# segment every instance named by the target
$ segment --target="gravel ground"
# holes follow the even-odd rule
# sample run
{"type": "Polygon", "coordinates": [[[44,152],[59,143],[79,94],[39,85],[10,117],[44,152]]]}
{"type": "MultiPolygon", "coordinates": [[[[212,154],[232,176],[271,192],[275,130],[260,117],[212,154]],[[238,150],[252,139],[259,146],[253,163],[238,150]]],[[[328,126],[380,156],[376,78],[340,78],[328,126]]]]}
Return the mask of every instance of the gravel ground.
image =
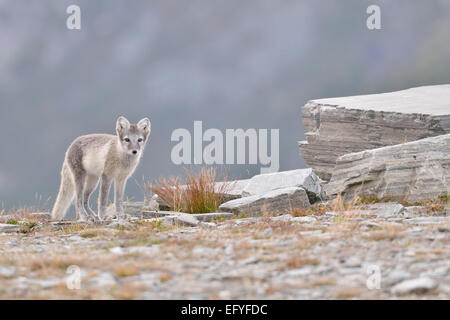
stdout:
{"type": "Polygon", "coordinates": [[[328,212],[308,216],[278,215],[201,223],[197,227],[166,226],[160,221],[134,220],[130,223],[107,225],[81,225],[74,222],[52,223],[40,218],[33,223],[23,221],[0,228],[0,298],[5,299],[415,299],[450,299],[450,220],[445,211],[436,213],[423,208],[404,208],[397,204],[378,204],[346,212],[328,212]]]}

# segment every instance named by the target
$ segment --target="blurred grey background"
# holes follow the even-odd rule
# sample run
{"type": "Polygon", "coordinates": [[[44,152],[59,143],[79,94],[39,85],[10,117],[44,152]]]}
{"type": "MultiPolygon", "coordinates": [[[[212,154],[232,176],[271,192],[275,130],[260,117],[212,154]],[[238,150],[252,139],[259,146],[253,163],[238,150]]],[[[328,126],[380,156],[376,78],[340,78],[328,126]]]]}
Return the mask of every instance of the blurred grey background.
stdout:
{"type": "MultiPolygon", "coordinates": [[[[5,208],[37,204],[38,198],[54,200],[59,186],[59,174],[65,151],[74,138],[80,135],[100,132],[113,133],[117,116],[124,115],[134,122],[147,115],[152,120],[152,133],[144,158],[127,189],[127,195],[142,199],[142,192],[135,181],[150,180],[163,176],[183,174],[183,168],[171,163],[170,152],[175,143],[170,142],[171,132],[178,127],[192,130],[194,120],[202,120],[205,128],[280,128],[280,170],[305,167],[298,153],[297,141],[305,138],[299,109],[308,99],[393,91],[421,85],[450,83],[450,0],[347,1],[339,0],[304,1],[252,0],[176,0],[153,1],[143,0],[74,0],[70,1],[54,0],[0,0],[0,201],[5,208]],[[369,31],[366,27],[366,8],[371,4],[378,4],[382,11],[382,30],[369,31]],[[66,9],[71,3],[81,6],[82,30],[74,31],[66,29],[66,9]]],[[[235,165],[227,167],[235,178],[245,178],[259,172],[259,166],[235,165]]]]}

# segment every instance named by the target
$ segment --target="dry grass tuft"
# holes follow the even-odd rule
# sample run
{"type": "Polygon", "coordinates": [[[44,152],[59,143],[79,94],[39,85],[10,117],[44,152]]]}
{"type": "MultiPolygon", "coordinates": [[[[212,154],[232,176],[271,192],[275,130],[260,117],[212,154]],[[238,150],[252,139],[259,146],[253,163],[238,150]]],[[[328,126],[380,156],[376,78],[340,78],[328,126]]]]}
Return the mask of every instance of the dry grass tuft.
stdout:
{"type": "Polygon", "coordinates": [[[80,266],[84,263],[83,259],[70,256],[49,256],[47,257],[35,257],[22,261],[21,265],[22,264],[28,265],[32,271],[37,271],[41,270],[45,271],[52,270],[62,270],[66,271],[68,267],[72,265],[76,265],[80,266]]]}
{"type": "Polygon", "coordinates": [[[288,259],[283,269],[294,269],[302,267],[306,265],[318,265],[320,261],[316,258],[304,257],[293,257],[289,259],[288,259]]]}
{"type": "Polygon", "coordinates": [[[393,224],[388,224],[383,226],[382,230],[372,231],[365,235],[365,238],[371,240],[379,241],[384,240],[393,240],[399,237],[401,232],[405,229],[405,227],[399,224],[391,223],[393,224]]]}
{"type": "Polygon", "coordinates": [[[338,212],[343,212],[355,210],[361,203],[360,204],[361,198],[357,195],[355,195],[352,200],[348,201],[345,201],[344,197],[340,194],[338,194],[336,198],[329,202],[329,206],[331,210],[331,211],[338,212]]]}
{"type": "Polygon", "coordinates": [[[336,281],[332,277],[324,276],[320,276],[322,277],[318,277],[310,282],[309,284],[313,289],[313,287],[324,286],[329,286],[334,285],[336,281]]]}
{"type": "Polygon", "coordinates": [[[348,299],[356,297],[360,297],[362,293],[362,290],[359,288],[346,287],[342,287],[333,292],[333,294],[334,298],[339,299],[348,299]]]}
{"type": "Polygon", "coordinates": [[[124,264],[114,267],[113,270],[112,270],[114,274],[120,277],[125,277],[138,275],[139,273],[139,271],[137,267],[133,264],[124,264]]]}
{"type": "Polygon", "coordinates": [[[321,204],[317,204],[307,208],[294,208],[289,212],[292,216],[297,217],[314,215],[317,216],[323,215],[323,214],[328,211],[332,211],[329,205],[321,204]]]}
{"type": "Polygon", "coordinates": [[[186,180],[184,185],[180,183],[178,177],[172,177],[168,179],[163,178],[159,179],[155,185],[151,184],[147,187],[156,194],[170,206],[171,210],[192,213],[205,213],[216,212],[218,208],[224,201],[225,194],[231,189],[233,184],[225,179],[224,182],[216,185],[216,170],[212,168],[202,168],[200,173],[196,174],[192,172],[188,172],[186,176],[186,180]]]}
{"type": "Polygon", "coordinates": [[[170,274],[166,272],[162,272],[159,276],[160,281],[165,282],[170,280],[171,279],[171,275],[170,274]]]}
{"type": "Polygon", "coordinates": [[[130,300],[137,299],[138,295],[141,291],[145,290],[145,286],[143,284],[129,283],[130,284],[125,284],[119,288],[114,289],[112,293],[115,299],[124,300],[130,300]]]}

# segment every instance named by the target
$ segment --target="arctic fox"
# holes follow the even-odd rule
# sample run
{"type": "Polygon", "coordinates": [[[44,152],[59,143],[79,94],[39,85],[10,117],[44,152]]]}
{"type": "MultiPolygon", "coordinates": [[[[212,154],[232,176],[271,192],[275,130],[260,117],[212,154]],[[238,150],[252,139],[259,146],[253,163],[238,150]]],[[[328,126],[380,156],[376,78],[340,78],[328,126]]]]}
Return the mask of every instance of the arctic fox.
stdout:
{"type": "Polygon", "coordinates": [[[74,198],[76,211],[79,221],[97,221],[105,219],[111,185],[114,180],[114,198],[116,215],[118,219],[125,217],[123,209],[123,196],[127,180],[135,170],[142,155],[151,130],[151,124],[149,118],[144,118],[136,124],[132,124],[122,116],[117,119],[116,128],[117,135],[101,134],[82,135],[73,141],[66,153],[61,173],[61,183],[58,195],[52,211],[52,219],[58,220],[64,218],[68,209],[74,198]],[[97,186],[101,179],[98,203],[98,217],[90,207],[89,202],[90,196],[97,186]]]}

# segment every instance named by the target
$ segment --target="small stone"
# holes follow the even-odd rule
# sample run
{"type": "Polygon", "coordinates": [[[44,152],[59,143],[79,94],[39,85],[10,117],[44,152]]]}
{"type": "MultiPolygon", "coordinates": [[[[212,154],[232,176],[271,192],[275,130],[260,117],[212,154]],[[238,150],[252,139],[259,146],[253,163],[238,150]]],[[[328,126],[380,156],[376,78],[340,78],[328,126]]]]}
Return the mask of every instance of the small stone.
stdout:
{"type": "Polygon", "coordinates": [[[0,232],[10,233],[13,232],[18,232],[20,229],[21,228],[17,225],[9,224],[0,224],[0,232]]]}
{"type": "Polygon", "coordinates": [[[397,295],[418,294],[423,294],[433,290],[437,288],[438,285],[433,279],[426,277],[421,278],[406,280],[401,282],[393,287],[392,292],[397,295]]]}
{"type": "Polygon", "coordinates": [[[215,256],[216,251],[214,249],[202,246],[195,246],[192,251],[192,255],[196,257],[210,257],[215,256]]]}
{"type": "Polygon", "coordinates": [[[317,221],[316,218],[309,216],[305,216],[301,217],[295,217],[290,220],[293,221],[303,223],[313,223],[317,221]]]}
{"type": "Polygon", "coordinates": [[[85,240],[85,239],[77,235],[73,235],[75,236],[69,236],[71,237],[67,238],[67,240],[72,241],[81,241],[85,240]]]}
{"type": "Polygon", "coordinates": [[[135,229],[135,225],[125,220],[120,220],[122,219],[113,221],[106,226],[110,228],[129,229],[135,229]]]}
{"type": "Polygon", "coordinates": [[[111,287],[116,285],[116,281],[114,277],[111,273],[105,272],[103,272],[95,277],[88,280],[88,285],[99,288],[107,287],[111,287]]]}
{"type": "Polygon", "coordinates": [[[137,253],[146,255],[150,256],[154,256],[160,253],[160,247],[157,245],[153,245],[149,246],[138,246],[126,248],[125,252],[128,253],[137,253]]]}
{"type": "Polygon", "coordinates": [[[388,274],[387,277],[388,277],[387,281],[388,285],[393,285],[405,280],[411,277],[411,273],[401,270],[394,270],[388,274]]]}
{"type": "Polygon", "coordinates": [[[233,255],[234,253],[234,249],[233,245],[228,245],[225,249],[225,254],[228,255],[233,255]]]}
{"type": "Polygon", "coordinates": [[[263,230],[262,234],[263,236],[267,236],[271,234],[272,232],[272,228],[268,227],[270,228],[265,228],[267,229],[263,230]]]}
{"type": "Polygon", "coordinates": [[[146,209],[150,211],[158,211],[159,209],[159,204],[157,200],[152,198],[149,202],[148,205],[145,206],[146,209]]]}
{"type": "Polygon", "coordinates": [[[289,278],[290,277],[307,276],[312,274],[313,272],[313,268],[309,266],[305,266],[305,267],[290,270],[286,272],[286,274],[289,278]]]}
{"type": "Polygon", "coordinates": [[[231,299],[231,295],[230,291],[226,290],[223,290],[219,292],[219,297],[224,300],[229,300],[231,299]]]}
{"type": "Polygon", "coordinates": [[[110,248],[109,251],[110,252],[117,255],[120,255],[124,253],[124,251],[122,247],[112,247],[114,248],[110,248]]]}
{"type": "Polygon", "coordinates": [[[416,254],[414,250],[412,249],[408,249],[404,254],[404,256],[410,257],[414,257],[416,254]]]}
{"type": "Polygon", "coordinates": [[[355,257],[350,257],[349,259],[345,261],[345,266],[352,268],[360,267],[361,265],[361,260],[359,258],[355,257]]]}
{"type": "Polygon", "coordinates": [[[273,217],[270,219],[273,221],[285,221],[283,222],[291,221],[291,220],[293,217],[289,214],[284,214],[279,216],[273,217]]]}
{"type": "Polygon", "coordinates": [[[377,223],[370,221],[364,221],[360,224],[362,224],[362,226],[367,227],[369,229],[377,228],[381,228],[381,225],[377,223]]]}
{"type": "Polygon", "coordinates": [[[0,266],[0,277],[3,277],[8,278],[14,276],[16,272],[16,268],[14,267],[4,266],[0,266]]]}
{"type": "Polygon", "coordinates": [[[186,214],[180,213],[174,216],[175,222],[176,223],[183,226],[197,226],[199,223],[199,221],[194,217],[189,214],[186,214]]]}
{"type": "Polygon", "coordinates": [[[249,258],[242,260],[242,264],[246,265],[255,264],[259,262],[259,259],[258,259],[254,257],[249,257],[249,258]]]}
{"type": "Polygon", "coordinates": [[[332,216],[339,216],[343,214],[339,212],[329,211],[330,212],[325,212],[325,215],[332,216]]]}
{"type": "Polygon", "coordinates": [[[210,228],[218,226],[214,223],[210,222],[200,222],[199,226],[200,225],[201,226],[210,228]]]}

